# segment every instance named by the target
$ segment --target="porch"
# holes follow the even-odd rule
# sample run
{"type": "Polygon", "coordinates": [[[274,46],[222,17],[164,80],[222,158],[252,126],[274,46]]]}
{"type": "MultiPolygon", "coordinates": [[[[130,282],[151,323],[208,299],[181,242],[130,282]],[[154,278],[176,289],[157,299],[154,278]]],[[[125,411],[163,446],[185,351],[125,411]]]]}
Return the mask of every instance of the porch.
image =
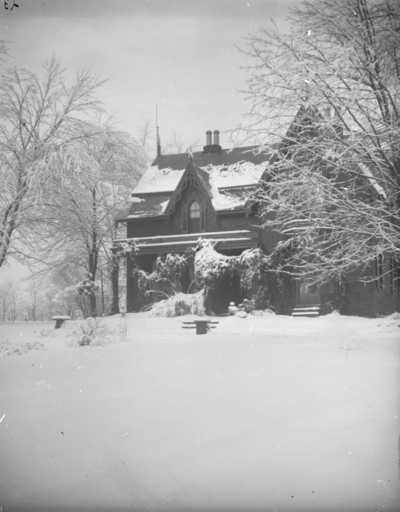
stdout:
{"type": "MultiPolygon", "coordinates": [[[[157,257],[171,253],[184,253],[187,249],[196,247],[199,239],[215,241],[215,250],[221,253],[229,255],[239,254],[245,250],[259,247],[259,233],[248,230],[236,230],[220,232],[207,232],[161,236],[142,237],[118,239],[113,241],[114,250],[120,245],[134,242],[140,268],[146,272],[152,272],[157,257]]],[[[113,279],[113,312],[117,313],[124,308],[129,311],[135,310],[136,294],[130,274],[130,262],[125,258],[119,262],[118,268],[115,268],[113,279]]],[[[229,295],[228,303],[232,300],[241,300],[236,289],[239,285],[235,283],[229,283],[234,288],[229,295]]]]}

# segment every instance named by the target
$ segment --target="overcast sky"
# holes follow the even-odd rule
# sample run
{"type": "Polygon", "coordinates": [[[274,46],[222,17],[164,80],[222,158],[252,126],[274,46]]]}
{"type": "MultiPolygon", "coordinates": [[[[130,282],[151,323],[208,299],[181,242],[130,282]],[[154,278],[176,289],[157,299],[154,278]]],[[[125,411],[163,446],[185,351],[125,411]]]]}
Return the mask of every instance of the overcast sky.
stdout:
{"type": "MultiPolygon", "coordinates": [[[[246,73],[242,68],[249,61],[236,48],[246,49],[245,37],[274,21],[282,31],[287,29],[286,19],[289,7],[298,4],[297,0],[39,0],[0,0],[0,38],[9,42],[11,56],[3,66],[14,65],[40,73],[42,63],[54,55],[66,69],[66,74],[72,78],[79,68],[88,67],[108,80],[98,92],[109,113],[114,114],[120,123],[120,128],[135,135],[144,120],[152,120],[154,127],[156,103],[162,144],[166,144],[174,132],[188,145],[198,141],[199,147],[205,145],[205,130],[229,130],[241,123],[249,105],[237,91],[245,88],[246,73]],[[19,6],[11,9],[13,2],[19,6]]],[[[228,136],[221,133],[221,144],[224,148],[229,146],[228,136]]],[[[5,271],[0,268],[0,280],[5,271]]]]}
{"type": "MultiPolygon", "coordinates": [[[[109,80],[99,91],[109,113],[115,113],[121,124],[121,128],[134,134],[144,119],[155,119],[155,107],[158,103],[158,116],[162,142],[170,139],[173,132],[179,134],[187,145],[199,140],[201,147],[205,142],[205,131],[217,129],[221,131],[236,127],[249,107],[237,90],[244,88],[246,75],[242,67],[249,61],[236,48],[246,48],[245,36],[274,21],[284,30],[288,7],[298,2],[291,0],[86,0],[8,0],[9,10],[4,8],[4,0],[1,0],[0,21],[1,38],[10,41],[11,63],[40,73],[41,63],[56,55],[71,77],[79,67],[89,67],[109,80]],[[10,10],[14,1],[20,6],[10,10]]],[[[228,137],[221,137],[222,146],[228,145],[228,137]]]]}

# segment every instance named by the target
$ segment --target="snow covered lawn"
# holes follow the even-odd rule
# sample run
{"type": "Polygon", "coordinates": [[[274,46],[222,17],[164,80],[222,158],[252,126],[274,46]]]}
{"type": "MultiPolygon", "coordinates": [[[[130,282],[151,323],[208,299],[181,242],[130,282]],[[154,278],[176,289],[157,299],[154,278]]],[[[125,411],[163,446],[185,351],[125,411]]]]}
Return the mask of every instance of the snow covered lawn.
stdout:
{"type": "MultiPolygon", "coordinates": [[[[276,316],[221,319],[215,331],[201,336],[181,328],[180,319],[149,318],[144,314],[127,315],[128,339],[105,346],[70,348],[73,322],[54,332],[54,322],[0,324],[0,422],[0,511],[35,510],[228,511],[356,511],[400,510],[400,486],[398,460],[400,405],[400,315],[378,320],[334,315],[312,319],[276,316]]],[[[104,320],[112,328],[118,328],[119,317],[104,320]]]]}

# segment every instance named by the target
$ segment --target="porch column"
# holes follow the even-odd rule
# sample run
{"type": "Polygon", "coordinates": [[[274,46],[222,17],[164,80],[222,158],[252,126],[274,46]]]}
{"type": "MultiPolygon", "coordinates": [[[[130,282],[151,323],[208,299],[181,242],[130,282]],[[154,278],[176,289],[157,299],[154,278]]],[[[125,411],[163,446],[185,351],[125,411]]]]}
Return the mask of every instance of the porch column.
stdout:
{"type": "Polygon", "coordinates": [[[119,313],[119,258],[113,253],[111,276],[112,292],[111,314],[115,314],[119,313]]]}
{"type": "Polygon", "coordinates": [[[123,311],[127,312],[127,269],[128,271],[127,264],[127,256],[122,256],[119,261],[118,278],[118,304],[119,312],[123,311]]]}

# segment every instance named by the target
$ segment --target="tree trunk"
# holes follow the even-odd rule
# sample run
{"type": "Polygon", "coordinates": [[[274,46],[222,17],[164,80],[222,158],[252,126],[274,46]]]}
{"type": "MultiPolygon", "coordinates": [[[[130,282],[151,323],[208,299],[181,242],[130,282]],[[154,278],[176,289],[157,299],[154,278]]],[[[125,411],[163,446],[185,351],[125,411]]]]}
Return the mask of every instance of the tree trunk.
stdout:
{"type": "Polygon", "coordinates": [[[101,269],[100,273],[101,279],[101,290],[102,308],[102,316],[105,316],[105,305],[104,294],[103,277],[103,273],[101,269]]]}
{"type": "MultiPolygon", "coordinates": [[[[91,246],[89,254],[89,269],[90,277],[94,283],[97,270],[98,258],[97,235],[97,214],[96,195],[96,191],[94,188],[92,191],[92,212],[93,216],[91,232],[91,246]]],[[[90,316],[95,317],[97,316],[96,303],[96,297],[94,291],[89,298],[90,316]]]]}
{"type": "Polygon", "coordinates": [[[90,316],[95,317],[97,316],[96,305],[96,297],[94,293],[89,296],[90,315],[90,316]]]}

